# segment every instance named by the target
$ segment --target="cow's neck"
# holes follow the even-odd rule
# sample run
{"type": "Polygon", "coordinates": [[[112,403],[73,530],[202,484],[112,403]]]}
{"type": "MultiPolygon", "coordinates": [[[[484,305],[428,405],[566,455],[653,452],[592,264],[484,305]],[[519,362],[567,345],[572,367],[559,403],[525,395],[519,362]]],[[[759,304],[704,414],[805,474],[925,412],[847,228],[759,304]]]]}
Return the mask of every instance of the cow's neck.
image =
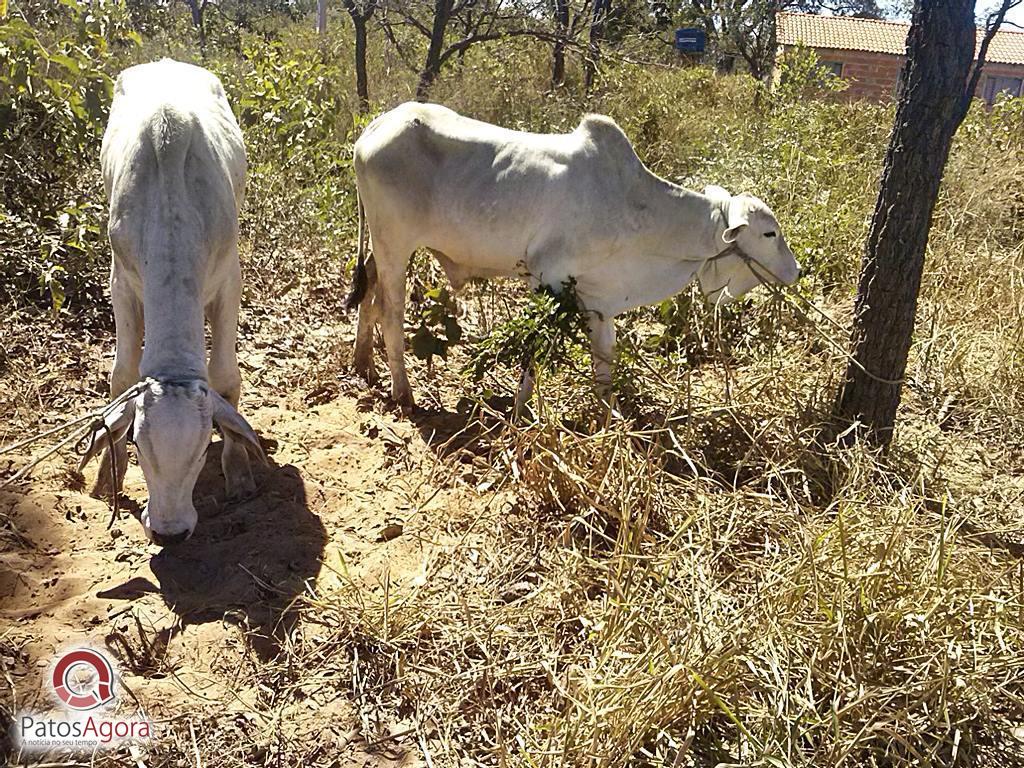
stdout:
{"type": "Polygon", "coordinates": [[[656,223],[651,246],[658,251],[658,255],[668,259],[692,262],[702,262],[716,255],[724,246],[722,239],[728,215],[723,203],[713,198],[684,188],[654,176],[650,188],[649,196],[656,214],[653,218],[656,223]]]}
{"type": "Polygon", "coordinates": [[[202,289],[196,276],[200,271],[180,263],[180,256],[163,260],[145,275],[143,284],[144,316],[144,349],[140,367],[141,377],[207,378],[204,330],[204,309],[201,297],[202,289]]]}

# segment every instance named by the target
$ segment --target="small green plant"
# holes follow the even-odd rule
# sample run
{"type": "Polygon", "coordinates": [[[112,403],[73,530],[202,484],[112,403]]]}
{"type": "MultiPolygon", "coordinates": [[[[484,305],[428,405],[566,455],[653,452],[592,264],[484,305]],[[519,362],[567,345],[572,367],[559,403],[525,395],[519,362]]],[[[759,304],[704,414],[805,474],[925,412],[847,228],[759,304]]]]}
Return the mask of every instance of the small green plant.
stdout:
{"type": "Polygon", "coordinates": [[[467,368],[475,382],[481,382],[486,372],[499,365],[520,369],[530,365],[549,370],[571,362],[573,355],[586,346],[588,337],[588,324],[585,309],[580,305],[576,292],[576,280],[571,278],[563,283],[561,290],[556,292],[546,285],[531,294],[524,312],[508,321],[495,327],[491,334],[474,345],[467,368]]]}
{"type": "Polygon", "coordinates": [[[434,355],[446,360],[449,349],[461,341],[462,331],[456,316],[457,309],[453,298],[446,287],[436,287],[425,291],[419,326],[411,341],[412,349],[415,355],[430,365],[434,355]]]}
{"type": "Polygon", "coordinates": [[[835,75],[821,64],[814,49],[800,46],[789,52],[781,59],[780,66],[781,77],[776,95],[783,101],[796,101],[844,91],[848,86],[848,82],[835,75]]]}

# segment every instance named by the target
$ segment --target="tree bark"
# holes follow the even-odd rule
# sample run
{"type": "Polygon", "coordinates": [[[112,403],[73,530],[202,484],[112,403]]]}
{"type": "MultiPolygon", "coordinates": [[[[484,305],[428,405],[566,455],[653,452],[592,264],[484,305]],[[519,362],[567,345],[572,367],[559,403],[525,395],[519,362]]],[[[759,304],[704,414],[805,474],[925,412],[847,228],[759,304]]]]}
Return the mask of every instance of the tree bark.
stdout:
{"type": "Polygon", "coordinates": [[[207,0],[184,0],[189,8],[194,26],[197,30],[199,40],[201,55],[205,57],[206,40],[205,36],[204,15],[207,0]]]}
{"type": "Polygon", "coordinates": [[[318,34],[322,35],[326,32],[327,24],[327,0],[318,0],[317,7],[317,30],[318,34]]]}
{"type": "Polygon", "coordinates": [[[426,101],[431,87],[440,71],[442,53],[445,35],[452,8],[452,0],[434,0],[434,10],[430,41],[424,65],[421,71],[416,95],[417,101],[426,101]]]}
{"type": "Polygon", "coordinates": [[[552,89],[556,89],[562,86],[565,80],[565,49],[569,26],[569,0],[554,0],[554,16],[557,36],[553,46],[552,63],[552,89]]]}
{"type": "Polygon", "coordinates": [[[367,17],[357,13],[353,20],[355,35],[355,61],[357,94],[360,112],[365,113],[369,111],[368,81],[366,56],[367,42],[367,17]]]}
{"type": "Polygon", "coordinates": [[[584,79],[584,90],[589,94],[598,69],[600,56],[600,42],[603,36],[605,22],[610,8],[610,0],[594,0],[593,14],[589,37],[588,56],[585,64],[584,79]]]}
{"type": "Polygon", "coordinates": [[[367,23],[376,10],[376,0],[365,0],[365,4],[362,8],[357,5],[356,0],[344,0],[345,7],[351,18],[353,23],[355,44],[354,49],[356,80],[356,88],[360,112],[365,113],[369,111],[369,100],[366,52],[367,48],[367,23]]]}
{"type": "Polygon", "coordinates": [[[916,309],[932,215],[952,139],[965,114],[962,103],[975,49],[975,0],[920,0],[915,9],[908,39],[908,57],[903,70],[904,83],[884,164],[880,188],[862,260],[853,324],[852,353],[838,396],[835,412],[838,427],[845,430],[849,441],[862,436],[877,446],[887,447],[891,440],[914,328],[916,309]]]}

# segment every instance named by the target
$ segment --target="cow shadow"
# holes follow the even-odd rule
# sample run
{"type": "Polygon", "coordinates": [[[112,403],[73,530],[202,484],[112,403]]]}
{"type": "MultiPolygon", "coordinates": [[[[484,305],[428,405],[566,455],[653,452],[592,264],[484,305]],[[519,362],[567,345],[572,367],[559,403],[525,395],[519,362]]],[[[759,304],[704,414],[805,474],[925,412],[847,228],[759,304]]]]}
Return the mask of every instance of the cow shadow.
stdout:
{"type": "Polygon", "coordinates": [[[443,408],[415,408],[409,417],[418,430],[423,441],[441,458],[461,456],[470,461],[474,456],[487,457],[506,426],[513,417],[514,398],[509,397],[493,396],[483,400],[461,398],[453,412],[443,408]]]}
{"type": "Polygon", "coordinates": [[[327,536],[319,517],[309,509],[304,480],[296,466],[276,464],[271,458],[267,467],[253,467],[258,490],[251,498],[235,503],[225,502],[223,474],[220,467],[221,441],[211,446],[192,495],[200,518],[193,535],[187,542],[165,548],[151,558],[150,567],[159,582],[160,593],[167,606],[179,617],[179,627],[223,620],[237,624],[256,653],[267,660],[275,657],[298,618],[294,600],[319,573],[327,536]]]}

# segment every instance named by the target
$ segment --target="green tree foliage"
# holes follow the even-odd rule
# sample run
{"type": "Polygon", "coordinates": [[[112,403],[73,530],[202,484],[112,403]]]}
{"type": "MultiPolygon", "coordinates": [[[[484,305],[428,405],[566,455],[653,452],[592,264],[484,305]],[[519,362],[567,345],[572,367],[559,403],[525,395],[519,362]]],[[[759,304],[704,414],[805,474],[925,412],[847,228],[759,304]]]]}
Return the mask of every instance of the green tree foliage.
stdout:
{"type": "Polygon", "coordinates": [[[4,185],[0,207],[0,250],[7,255],[0,266],[6,290],[49,300],[56,311],[61,309],[69,284],[85,285],[98,265],[91,257],[103,239],[103,208],[96,171],[99,146],[112,95],[111,67],[141,41],[138,33],[131,28],[124,4],[115,0],[100,0],[87,4],[69,0],[22,0],[11,3],[0,23],[0,184],[4,185]]]}

